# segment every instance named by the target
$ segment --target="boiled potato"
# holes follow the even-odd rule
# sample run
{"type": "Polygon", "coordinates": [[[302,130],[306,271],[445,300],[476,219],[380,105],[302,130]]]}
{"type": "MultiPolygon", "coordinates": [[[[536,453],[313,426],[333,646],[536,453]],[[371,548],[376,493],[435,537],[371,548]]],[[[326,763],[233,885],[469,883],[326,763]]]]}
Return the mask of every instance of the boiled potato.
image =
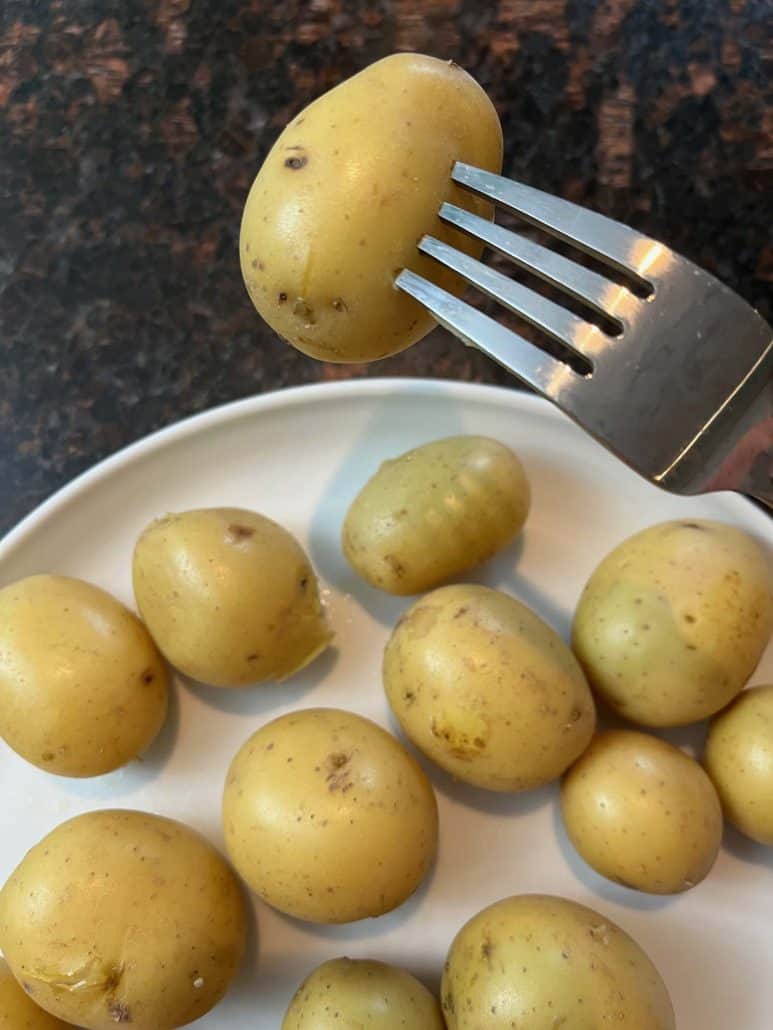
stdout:
{"type": "Polygon", "coordinates": [[[62,576],[38,575],[15,582],[0,591],[0,734],[20,756],[48,772],[71,777],[95,776],[112,771],[140,755],[156,737],[167,712],[168,675],[158,651],[141,621],[113,597],[90,583],[62,576]]]}
{"type": "Polygon", "coordinates": [[[313,922],[342,923],[380,915],[400,905],[417,889],[433,862],[437,846],[438,820],[435,796],[425,773],[394,737],[369,720],[345,711],[318,708],[293,712],[264,725],[243,746],[231,764],[224,791],[223,813],[226,847],[237,870],[260,897],[283,912],[313,922]]]}
{"type": "Polygon", "coordinates": [[[108,810],[90,812],[62,823],[27,853],[0,893],[0,946],[16,978],[25,984],[31,999],[54,1015],[90,1030],[111,1030],[117,1024],[130,1024],[133,1030],[173,1030],[207,1013],[223,996],[241,963],[246,937],[245,903],[237,879],[217,851],[194,831],[176,821],[141,812],[108,810]]]}
{"type": "Polygon", "coordinates": [[[671,521],[651,527],[621,543],[594,571],[581,597],[574,619],[573,647],[597,693],[616,713],[646,726],[672,726],[698,721],[720,710],[743,688],[759,661],[773,630],[773,584],[767,555],[749,535],[734,527],[706,520],[671,521]]]}
{"type": "Polygon", "coordinates": [[[67,1030],[71,1025],[63,1022],[46,1012],[33,1002],[13,976],[6,962],[0,957],[0,1030],[67,1030]]]}
{"type": "Polygon", "coordinates": [[[401,969],[375,961],[340,958],[323,963],[302,983],[292,1000],[283,1020],[281,1030],[381,1030],[446,1030],[438,1003],[431,993],[415,978],[401,969]]]}
{"type": "Polygon", "coordinates": [[[428,443],[383,464],[355,498],[344,521],[342,536],[343,552],[353,568],[371,584],[393,594],[404,595],[423,592],[461,574],[485,561],[513,540],[524,524],[530,505],[529,485],[519,460],[505,445],[481,436],[457,436],[428,443]]]}
{"type": "Polygon", "coordinates": [[[417,54],[399,53],[380,60],[314,101],[287,126],[266,158],[248,194],[241,225],[240,260],[245,284],[255,307],[272,328],[301,351],[328,362],[368,361],[401,351],[425,335],[436,323],[423,307],[393,285],[396,274],[406,267],[458,293],[461,282],[442,266],[417,252],[418,240],[427,232],[470,254],[480,254],[480,245],[439,221],[438,211],[445,200],[482,215],[490,214],[488,204],[452,183],[450,173],[456,159],[499,173],[502,161],[502,135],[497,112],[480,86],[456,64],[417,54]]]}
{"type": "Polygon", "coordinates": [[[301,669],[327,648],[332,637],[321,607],[316,576],[301,546],[284,528],[256,512],[234,508],[213,508],[166,515],[150,524],[137,541],[133,564],[133,584],[138,607],[162,653],[183,673],[214,686],[230,687],[286,678],[301,669]]]}
{"type": "Polygon", "coordinates": [[[494,791],[518,791],[533,788],[556,778],[580,755],[590,741],[596,723],[593,699],[578,663],[558,635],[532,611],[506,594],[479,585],[455,585],[438,589],[415,604],[401,619],[385,647],[383,680],[388,700],[406,735],[424,754],[458,779],[494,791]]]}
{"type": "Polygon", "coordinates": [[[710,780],[700,765],[681,750],[651,735],[633,731],[615,730],[600,734],[564,778],[561,794],[561,811],[568,836],[586,862],[603,876],[629,887],[654,894],[668,894],[686,891],[704,879],[716,860],[722,837],[722,815],[719,800],[710,780]]]}
{"type": "Polygon", "coordinates": [[[541,895],[523,895],[505,899],[483,910],[463,927],[452,943],[444,971],[441,992],[443,1010],[449,1030],[510,1030],[515,1027],[531,1030],[598,1030],[611,1026],[634,1030],[675,1030],[676,1024],[670,997],[658,971],[638,944],[612,921],[589,908],[561,898],[541,895]]]}
{"type": "Polygon", "coordinates": [[[727,818],[745,835],[763,844],[773,845],[773,684],[748,689],[739,695],[727,709],[714,718],[709,729],[704,758],[704,764],[717,790],[727,818]]]}

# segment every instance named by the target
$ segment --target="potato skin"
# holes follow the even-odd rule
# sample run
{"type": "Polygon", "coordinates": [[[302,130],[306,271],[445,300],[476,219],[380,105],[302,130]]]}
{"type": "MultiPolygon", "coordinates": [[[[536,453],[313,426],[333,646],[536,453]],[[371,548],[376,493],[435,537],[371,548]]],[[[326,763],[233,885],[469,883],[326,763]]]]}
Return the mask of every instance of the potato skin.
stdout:
{"type": "Polygon", "coordinates": [[[383,914],[402,904],[417,888],[433,863],[437,847],[438,817],[434,791],[420,766],[390,734],[366,718],[345,711],[319,708],[291,712],[263,726],[245,743],[232,762],[224,789],[223,816],[226,846],[232,862],[254,892],[280,911],[312,922],[343,923],[383,914]]]}
{"type": "Polygon", "coordinates": [[[447,438],[428,443],[383,464],[351,503],[344,522],[342,536],[343,553],[354,569],[372,585],[398,596],[422,593],[460,575],[496,554],[516,537],[525,522],[530,504],[530,488],[521,464],[513,452],[497,441],[486,437],[466,435],[447,438]]]}
{"type": "Polygon", "coordinates": [[[339,958],[324,963],[315,969],[299,987],[290,1004],[283,1020],[281,1030],[361,1030],[364,1026],[371,1030],[446,1030],[438,1002],[423,984],[402,969],[376,961],[339,958]]]}
{"type": "Polygon", "coordinates": [[[417,602],[402,618],[385,646],[383,680],[388,701],[408,738],[428,757],[452,775],[468,783],[494,791],[519,791],[533,788],[557,778],[586,749],[595,728],[595,706],[579,664],[558,635],[532,611],[506,594],[479,585],[457,585],[440,588],[417,602]]]}
{"type": "Polygon", "coordinates": [[[681,750],[651,735],[634,731],[614,730],[600,734],[565,776],[561,793],[561,812],[568,836],[584,860],[603,876],[629,887],[652,894],[671,894],[688,890],[703,880],[712,868],[721,844],[723,825],[721,807],[715,789],[701,766],[681,750]]]}
{"type": "Polygon", "coordinates": [[[60,825],[29,851],[0,892],[0,945],[17,979],[28,985],[31,998],[55,1015],[90,1030],[111,1030],[118,1023],[129,1023],[133,1030],[173,1030],[207,1013],[224,995],[242,960],[246,935],[245,901],[237,880],[219,853],[205,840],[182,823],[129,809],[87,812],[60,825]]]}
{"type": "Polygon", "coordinates": [[[153,742],[167,715],[168,673],[154,642],[138,618],[108,593],[84,581],[61,576],[36,575],[0,589],[0,734],[19,755],[45,771],[69,777],[90,777],[110,772],[137,757],[153,742]]]}
{"type": "Polygon", "coordinates": [[[273,329],[302,352],[328,362],[362,362],[381,358],[409,347],[433,328],[434,320],[420,304],[394,287],[394,276],[406,267],[458,293],[462,285],[455,275],[417,251],[418,240],[427,232],[471,254],[480,254],[480,245],[440,222],[437,214],[444,200],[488,217],[490,205],[453,184],[449,175],[456,159],[499,173],[502,161],[502,131],[496,111],[481,87],[457,65],[419,54],[401,53],[383,58],[317,99],[289,123],[268,155],[249,192],[241,223],[240,260],[245,285],[257,310],[273,329]]]}
{"type": "Polygon", "coordinates": [[[612,921],[591,909],[562,898],[543,895],[521,895],[499,901],[472,918],[459,932],[451,945],[442,978],[441,999],[448,1030],[507,1030],[522,1026],[532,1030],[599,1030],[603,1027],[621,1026],[629,1030],[675,1030],[676,1024],[670,997],[658,971],[638,944],[612,921]]]}
{"type": "Polygon", "coordinates": [[[727,819],[748,837],[762,844],[773,845],[773,684],[746,689],[722,712],[713,719],[709,729],[704,756],[704,765],[718,793],[727,819]]]}
{"type": "Polygon", "coordinates": [[[593,688],[612,709],[629,720],[647,726],[675,726],[697,721],[720,711],[744,687],[760,659],[773,631],[773,592],[768,556],[750,536],[735,527],[707,520],[680,520],[655,525],[627,539],[602,561],[586,585],[575,613],[572,644],[593,688]]]}
{"type": "Polygon", "coordinates": [[[71,1024],[67,1024],[46,1012],[33,1002],[13,976],[7,963],[0,957],[0,1030],[67,1030],[71,1030],[71,1024]]]}
{"type": "Polygon", "coordinates": [[[161,651],[176,668],[193,678],[218,687],[234,687],[286,678],[305,666],[327,647],[332,637],[321,607],[316,576],[304,551],[290,533],[263,515],[239,508],[213,508],[166,515],[150,524],[136,543],[133,564],[134,591],[139,610],[161,651]]]}

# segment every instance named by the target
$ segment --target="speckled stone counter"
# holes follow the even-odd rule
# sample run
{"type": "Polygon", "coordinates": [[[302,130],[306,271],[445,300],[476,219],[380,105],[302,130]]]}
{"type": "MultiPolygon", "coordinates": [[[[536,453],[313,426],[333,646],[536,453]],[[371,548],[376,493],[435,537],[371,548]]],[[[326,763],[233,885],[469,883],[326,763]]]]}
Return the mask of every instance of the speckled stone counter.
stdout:
{"type": "Polygon", "coordinates": [[[479,79],[500,109],[506,141],[506,174],[603,210],[663,240],[714,271],[769,317],[773,254],[769,233],[773,135],[768,0],[383,0],[371,4],[357,0],[5,0],[0,7],[0,530],[7,529],[51,491],[97,460],[158,427],[230,399],[298,383],[363,375],[424,375],[506,383],[505,373],[440,332],[394,359],[366,367],[321,365],[293,352],[258,320],[241,282],[236,249],[241,206],[258,165],[286,120],[313,97],[374,59],[397,49],[416,49],[455,60],[479,79]]]}

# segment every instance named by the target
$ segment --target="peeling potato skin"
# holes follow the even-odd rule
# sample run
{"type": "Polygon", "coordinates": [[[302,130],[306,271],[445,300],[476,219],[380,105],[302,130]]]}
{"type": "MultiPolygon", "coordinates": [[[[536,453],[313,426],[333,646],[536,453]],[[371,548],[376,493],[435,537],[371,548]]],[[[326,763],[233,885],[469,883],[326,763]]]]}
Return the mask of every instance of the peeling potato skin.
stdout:
{"type": "Polygon", "coordinates": [[[543,895],[522,895],[505,899],[476,914],[458,933],[451,946],[444,969],[440,996],[448,1030],[510,1030],[522,1027],[532,1030],[600,1030],[607,1027],[624,1027],[628,1030],[676,1030],[676,1021],[666,986],[654,965],[637,943],[617,925],[593,910],[566,899],[543,895]]]}
{"type": "Polygon", "coordinates": [[[583,859],[603,876],[637,890],[655,894],[673,894],[692,889],[708,875],[718,855],[724,827],[720,803],[710,779],[697,761],[670,744],[646,733],[615,729],[598,735],[564,778],[561,795],[561,811],[567,834],[583,859]]]}
{"type": "Polygon", "coordinates": [[[366,1027],[373,1030],[446,1030],[438,1002],[425,986],[404,970],[378,961],[339,958],[324,963],[315,969],[299,987],[290,1004],[283,1020],[281,1030],[355,1030],[366,1027]]]}
{"type": "Polygon", "coordinates": [[[139,619],[110,594],[85,581],[64,576],[38,575],[15,582],[0,590],[0,735],[23,758],[47,772],[70,777],[92,777],[112,771],[140,756],[154,740],[166,718],[168,698],[168,671],[153,641],[139,619]]]}
{"type": "Polygon", "coordinates": [[[317,578],[303,549],[290,533],[265,516],[241,508],[212,508],[167,515],[149,524],[136,543],[133,561],[133,585],[138,608],[160,650],[175,667],[192,678],[218,687],[233,687],[284,679],[303,668],[329,646],[332,637],[320,603],[317,578]]]}
{"type": "Polygon", "coordinates": [[[399,53],[382,59],[317,99],[290,122],[269,153],[252,186],[244,208],[240,238],[240,261],[245,284],[256,309],[275,331],[304,353],[328,362],[365,362],[394,354],[422,338],[436,323],[423,307],[393,286],[396,274],[406,267],[457,293],[462,286],[457,276],[417,252],[417,241],[427,232],[477,257],[482,249],[475,241],[441,223],[437,213],[445,200],[487,217],[491,206],[451,182],[450,171],[456,159],[499,173],[502,161],[502,133],[497,113],[482,88],[456,64],[417,54],[399,53]]]}
{"type": "Polygon", "coordinates": [[[217,851],[193,830],[175,821],[142,812],[107,810],[86,813],[60,825],[29,851],[0,892],[0,946],[17,980],[27,985],[30,997],[57,1017],[89,1030],[110,1030],[120,1023],[134,1030],[172,1030],[204,1015],[223,997],[242,960],[246,936],[245,900],[235,875],[217,851]]]}
{"type": "Polygon", "coordinates": [[[773,685],[761,685],[744,690],[730,706],[713,719],[709,729],[704,756],[704,765],[717,790],[727,819],[746,836],[760,843],[773,846],[773,685]]]}
{"type": "Polygon", "coordinates": [[[384,463],[356,496],[347,513],[342,530],[342,549],[351,566],[370,584],[397,596],[423,593],[474,568],[512,542],[523,527],[530,507],[530,488],[522,466],[515,454],[500,442],[482,436],[462,435],[431,442],[384,463]]]}
{"type": "Polygon", "coordinates": [[[424,754],[457,779],[485,789],[508,792],[531,789],[558,778],[588,745],[595,727],[595,705],[580,666],[558,635],[532,611],[506,594],[479,585],[455,585],[437,589],[416,603],[401,619],[387,643],[383,663],[383,683],[390,706],[407,736],[424,754]]]}
{"type": "Polygon", "coordinates": [[[0,957],[0,1030],[72,1030],[71,1025],[63,1022],[36,1005],[13,976],[7,963],[0,957]]]}
{"type": "Polygon", "coordinates": [[[282,912],[316,923],[342,923],[380,915],[397,907],[417,889],[433,863],[437,847],[438,819],[435,795],[423,770],[395,738],[371,721],[348,712],[322,708],[297,711],[273,720],[255,733],[238,752],[229,769],[223,796],[223,822],[227,850],[236,868],[256,894],[282,912]]]}
{"type": "Polygon", "coordinates": [[[676,726],[698,721],[719,711],[739,693],[756,668],[773,631],[773,581],[768,553],[750,536],[740,529],[717,522],[697,519],[673,521],[652,526],[624,541],[601,562],[590,578],[577,605],[573,627],[573,647],[595,692],[619,715],[644,726],[676,726]]]}

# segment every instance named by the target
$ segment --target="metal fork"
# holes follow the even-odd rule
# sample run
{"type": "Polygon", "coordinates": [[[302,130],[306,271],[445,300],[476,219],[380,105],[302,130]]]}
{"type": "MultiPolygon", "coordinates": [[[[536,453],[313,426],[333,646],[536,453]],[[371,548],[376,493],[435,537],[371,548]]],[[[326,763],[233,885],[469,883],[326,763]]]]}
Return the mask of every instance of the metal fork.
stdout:
{"type": "Polygon", "coordinates": [[[461,277],[558,342],[567,353],[584,359],[586,372],[553,355],[410,270],[400,271],[395,284],[426,307],[436,320],[464,342],[481,350],[551,401],[642,476],[670,492],[692,494],[727,489],[749,494],[773,507],[773,331],[754,309],[710,274],[663,245],[614,220],[538,190],[462,163],[456,163],[451,176],[458,185],[490,200],[551,235],[589,253],[632,283],[624,286],[528,239],[447,202],[438,214],[445,223],[477,239],[605,317],[606,330],[432,236],[423,236],[418,250],[458,273],[461,277]]]}

